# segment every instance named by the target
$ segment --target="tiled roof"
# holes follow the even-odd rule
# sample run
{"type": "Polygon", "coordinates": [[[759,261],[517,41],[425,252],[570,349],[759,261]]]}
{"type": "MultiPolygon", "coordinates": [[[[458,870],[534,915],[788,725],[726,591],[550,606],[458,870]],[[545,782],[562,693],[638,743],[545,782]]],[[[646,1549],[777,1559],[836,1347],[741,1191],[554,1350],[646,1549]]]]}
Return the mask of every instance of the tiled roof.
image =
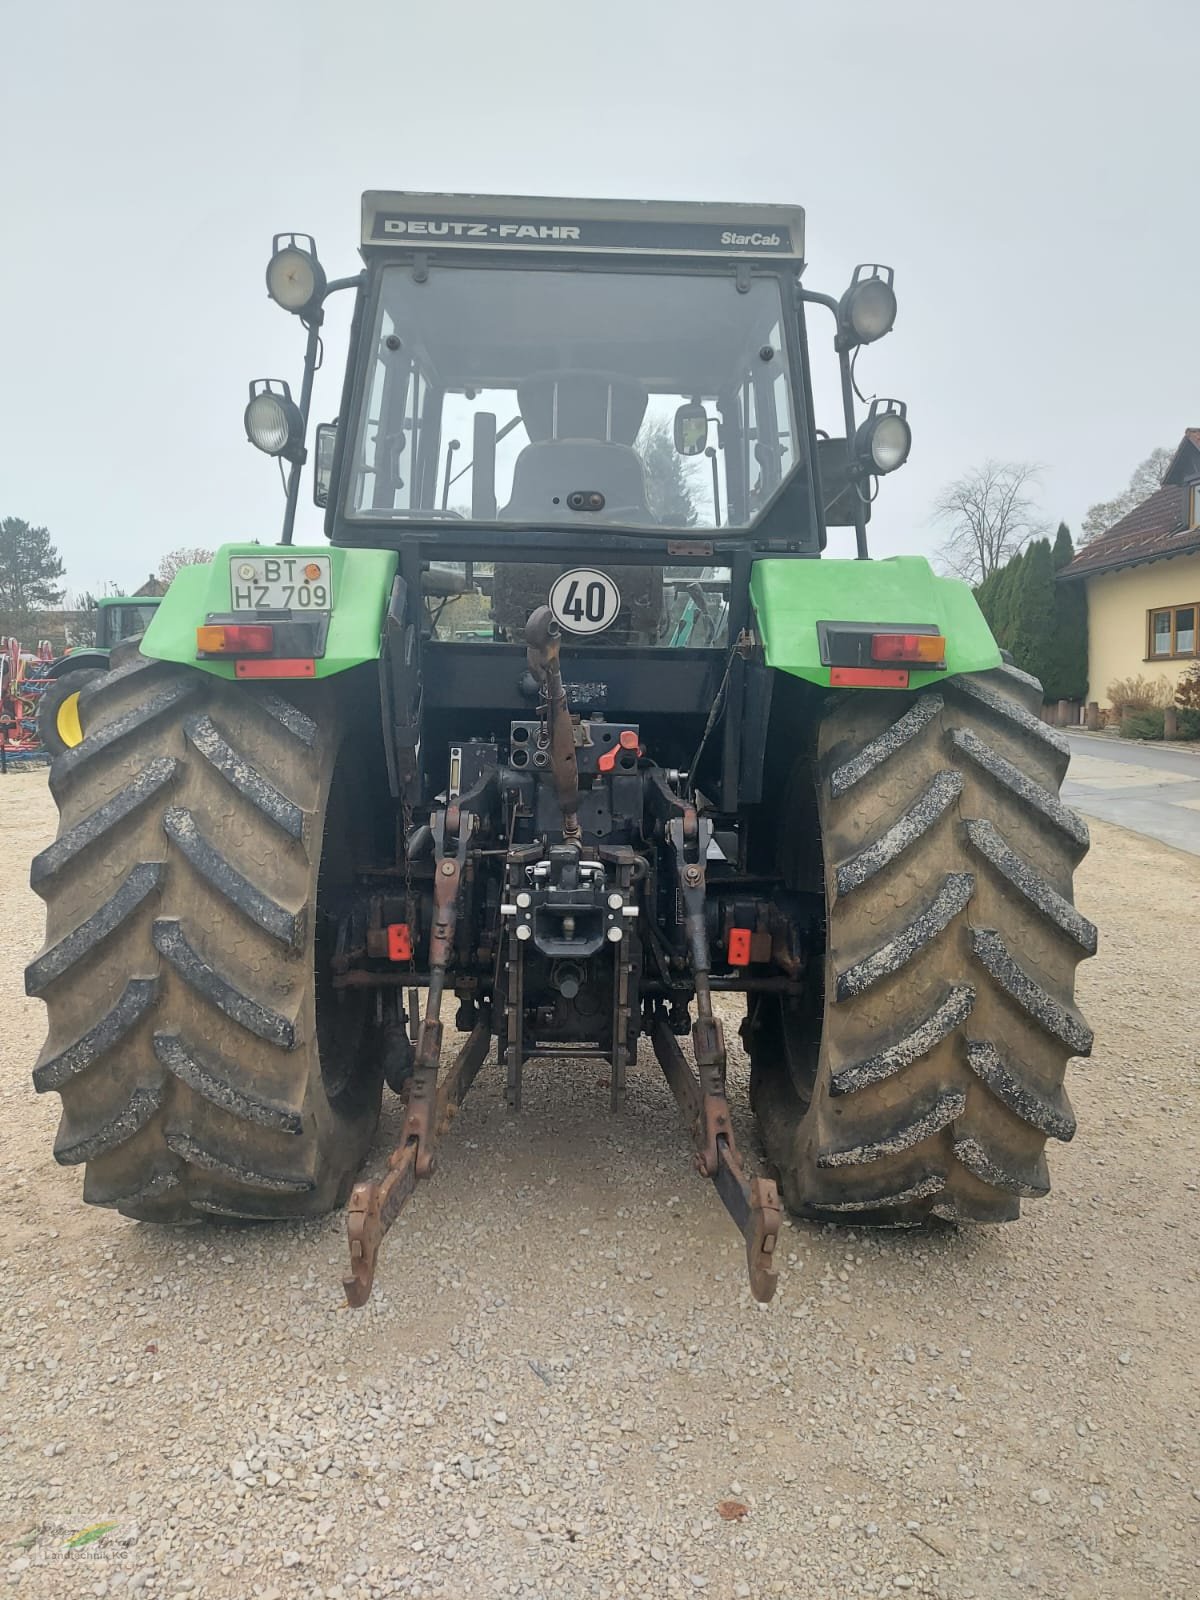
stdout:
{"type": "Polygon", "coordinates": [[[1200,467],[1200,428],[1187,428],[1163,477],[1163,483],[1183,484],[1194,480],[1200,467]]]}
{"type": "MultiPolygon", "coordinates": [[[[1200,551],[1200,529],[1190,525],[1190,485],[1169,481],[1134,508],[1101,535],[1082,548],[1058,576],[1070,578],[1200,551]]],[[[1200,451],[1200,428],[1188,428],[1185,432],[1173,466],[1189,443],[1200,451]]]]}

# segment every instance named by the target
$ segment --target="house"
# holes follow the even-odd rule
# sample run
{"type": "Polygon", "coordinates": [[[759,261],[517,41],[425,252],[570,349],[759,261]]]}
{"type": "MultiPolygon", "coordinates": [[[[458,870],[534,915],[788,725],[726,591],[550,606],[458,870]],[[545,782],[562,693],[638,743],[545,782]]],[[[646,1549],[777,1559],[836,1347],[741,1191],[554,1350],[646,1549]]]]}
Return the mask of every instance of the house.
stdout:
{"type": "Polygon", "coordinates": [[[1083,581],[1088,599],[1088,670],[1091,698],[1104,703],[1109,684],[1118,679],[1165,676],[1174,685],[1200,654],[1200,427],[1186,430],[1160,488],[1101,535],[1087,544],[1059,574],[1059,581],[1083,581]]]}
{"type": "Polygon", "coordinates": [[[151,573],[146,582],[133,591],[132,598],[147,597],[163,597],[167,592],[169,584],[151,573]]]}

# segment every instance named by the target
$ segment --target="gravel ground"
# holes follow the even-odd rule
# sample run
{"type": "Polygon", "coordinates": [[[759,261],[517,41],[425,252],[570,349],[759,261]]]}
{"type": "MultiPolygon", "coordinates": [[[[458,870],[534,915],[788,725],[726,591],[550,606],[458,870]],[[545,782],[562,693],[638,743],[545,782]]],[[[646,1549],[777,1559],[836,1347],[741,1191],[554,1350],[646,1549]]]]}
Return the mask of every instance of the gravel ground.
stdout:
{"type": "MultiPolygon", "coordinates": [[[[58,1096],[34,1097],[28,1073],[43,1031],[42,1005],[23,998],[22,966],[40,945],[41,905],[25,887],[26,861],[53,835],[54,809],[40,774],[0,780],[0,819],[10,871],[0,899],[7,936],[0,964],[0,1174],[5,1200],[0,1256],[0,1578],[19,1596],[292,1597],[709,1596],[1193,1597],[1200,1589],[1200,1491],[1195,1344],[1198,1311],[1196,934],[1200,861],[1101,823],[1081,875],[1080,904],[1102,927],[1101,956],[1082,968],[1082,1002],[1097,1030],[1096,1054],[1069,1078],[1081,1134],[1051,1152],[1055,1191],[1010,1227],[901,1237],[799,1225],[784,1232],[781,1289],[768,1309],[748,1300],[738,1240],[708,1186],[693,1175],[674,1105],[649,1059],[633,1074],[627,1111],[611,1121],[598,1067],[531,1069],[524,1115],[507,1117],[495,1071],[487,1068],[443,1146],[440,1168],[387,1240],[373,1302],[358,1314],[343,1307],[341,1219],[277,1227],[156,1230],[80,1204],[81,1176],[51,1160],[58,1096]],[[112,1531],[69,1552],[71,1535],[107,1522],[112,1531]]],[[[374,1155],[377,1170],[398,1120],[389,1108],[374,1155]]],[[[748,1142],[742,1061],[732,1090],[748,1142]]]]}

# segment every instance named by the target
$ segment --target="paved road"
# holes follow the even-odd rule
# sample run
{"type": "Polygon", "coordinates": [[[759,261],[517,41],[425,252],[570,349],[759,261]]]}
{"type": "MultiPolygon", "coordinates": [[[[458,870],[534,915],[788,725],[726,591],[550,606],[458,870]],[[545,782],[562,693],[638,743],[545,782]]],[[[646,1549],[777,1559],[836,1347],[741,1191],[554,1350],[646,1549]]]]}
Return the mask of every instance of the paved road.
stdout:
{"type": "Polygon", "coordinates": [[[1190,749],[1122,743],[1105,735],[1067,734],[1072,751],[1071,767],[1063,787],[1063,798],[1085,815],[1111,822],[1200,856],[1200,753],[1190,749]]]}

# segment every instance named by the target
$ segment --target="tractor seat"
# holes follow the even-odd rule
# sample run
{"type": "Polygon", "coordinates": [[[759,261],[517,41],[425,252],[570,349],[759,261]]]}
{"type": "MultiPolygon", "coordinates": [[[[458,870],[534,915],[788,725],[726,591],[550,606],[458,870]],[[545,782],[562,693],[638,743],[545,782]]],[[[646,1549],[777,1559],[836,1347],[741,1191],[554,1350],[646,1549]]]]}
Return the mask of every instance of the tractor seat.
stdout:
{"type": "Polygon", "coordinates": [[[515,463],[511,498],[500,514],[501,519],[520,521],[571,521],[585,528],[590,521],[607,518],[612,512],[627,507],[623,520],[653,524],[647,501],[645,478],[641,458],[632,446],[593,439],[559,439],[534,442],[523,448],[515,463]],[[575,491],[602,493],[606,504],[601,512],[572,511],[567,498],[575,491]]]}

